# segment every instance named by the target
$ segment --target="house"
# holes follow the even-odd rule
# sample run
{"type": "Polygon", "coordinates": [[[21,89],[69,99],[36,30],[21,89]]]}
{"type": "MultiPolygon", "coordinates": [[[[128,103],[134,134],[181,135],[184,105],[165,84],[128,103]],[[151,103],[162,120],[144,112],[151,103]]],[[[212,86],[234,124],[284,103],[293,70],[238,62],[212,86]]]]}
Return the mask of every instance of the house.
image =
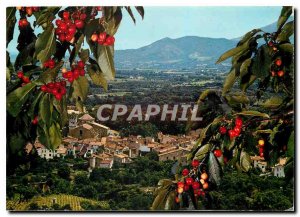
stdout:
{"type": "Polygon", "coordinates": [[[142,145],[139,147],[139,156],[144,156],[152,150],[147,146],[143,145],[142,145]]]}
{"type": "Polygon", "coordinates": [[[258,156],[254,155],[256,156],[252,156],[250,157],[253,163],[253,167],[255,168],[259,168],[262,172],[266,172],[267,164],[266,160],[265,162],[264,159],[265,158],[258,156]]]}
{"type": "Polygon", "coordinates": [[[104,154],[93,154],[89,159],[89,165],[91,169],[96,168],[109,168],[111,169],[113,165],[114,161],[114,159],[112,155],[106,154],[102,153],[104,154]]]}
{"type": "Polygon", "coordinates": [[[124,163],[130,163],[131,161],[131,160],[128,155],[124,154],[114,154],[114,160],[115,162],[124,163]]]}
{"type": "Polygon", "coordinates": [[[275,165],[272,169],[273,169],[274,176],[279,177],[285,177],[284,169],[285,163],[286,165],[287,158],[280,158],[279,161],[279,163],[275,165]]]}
{"type": "Polygon", "coordinates": [[[91,123],[95,121],[95,118],[94,118],[88,114],[85,114],[78,119],[79,121],[78,120],[78,125],[80,125],[86,123],[91,123]]]}
{"type": "Polygon", "coordinates": [[[189,150],[184,148],[178,147],[175,149],[170,149],[169,151],[165,151],[161,153],[157,156],[159,156],[159,161],[176,160],[182,159],[184,157],[189,153],[189,150]]]}
{"type": "Polygon", "coordinates": [[[67,148],[62,145],[61,145],[55,150],[56,152],[56,157],[62,157],[66,156],[68,152],[67,153],[67,148]]]}

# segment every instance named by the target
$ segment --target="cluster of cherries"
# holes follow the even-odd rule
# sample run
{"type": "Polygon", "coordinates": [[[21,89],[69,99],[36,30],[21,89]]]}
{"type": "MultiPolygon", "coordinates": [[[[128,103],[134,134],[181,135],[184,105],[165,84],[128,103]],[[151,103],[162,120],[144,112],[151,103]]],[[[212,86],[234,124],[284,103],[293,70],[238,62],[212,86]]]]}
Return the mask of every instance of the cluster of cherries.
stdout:
{"type": "Polygon", "coordinates": [[[56,27],[55,32],[57,36],[59,41],[64,42],[64,41],[73,42],[74,40],[74,35],[76,34],[77,30],[77,29],[81,29],[85,26],[84,21],[85,20],[87,16],[85,13],[81,13],[78,11],[74,12],[71,16],[69,11],[63,11],[61,17],[63,19],[57,19],[55,22],[57,26],[57,29],[56,27]]]}
{"type": "Polygon", "coordinates": [[[180,203],[179,195],[185,192],[189,192],[192,188],[194,195],[197,199],[200,196],[205,196],[205,192],[204,190],[208,189],[209,186],[207,181],[208,179],[208,175],[204,170],[199,177],[196,172],[200,164],[199,160],[194,159],[191,163],[191,164],[193,168],[191,171],[187,168],[183,169],[182,174],[185,180],[177,182],[177,196],[175,199],[176,203],[180,203]]]}
{"type": "MultiPolygon", "coordinates": [[[[20,7],[16,7],[16,9],[25,13],[25,16],[26,14],[29,18],[33,13],[34,12],[40,11],[38,10],[41,8],[37,7],[24,7],[18,6],[20,7]]],[[[29,24],[28,20],[26,18],[22,18],[20,19],[18,24],[20,28],[24,28],[28,26],[29,24]]]]}
{"type": "Polygon", "coordinates": [[[110,46],[114,44],[115,40],[116,39],[112,36],[111,36],[105,32],[102,32],[98,34],[96,33],[97,32],[93,33],[91,37],[91,41],[92,41],[101,45],[108,46],[110,46]]]}
{"type": "Polygon", "coordinates": [[[37,125],[38,123],[38,116],[35,116],[33,120],[32,119],[32,123],[33,125],[37,125]]]}
{"type": "Polygon", "coordinates": [[[45,62],[44,62],[43,66],[46,68],[50,68],[50,69],[54,68],[56,64],[54,59],[50,59],[48,60],[45,62]]]}
{"type": "MultiPolygon", "coordinates": [[[[243,122],[241,118],[239,117],[237,117],[235,121],[235,125],[233,129],[228,130],[228,133],[230,137],[230,139],[232,139],[240,135],[242,128],[243,122]]],[[[225,135],[227,132],[227,128],[225,126],[221,126],[219,129],[219,132],[223,135],[225,135]]]]}
{"type": "Polygon", "coordinates": [[[67,79],[71,84],[73,81],[78,79],[80,75],[81,76],[84,76],[85,74],[85,69],[84,71],[85,63],[81,60],[79,61],[78,61],[77,65],[73,65],[72,68],[73,69],[69,71],[68,72],[66,68],[63,68],[62,70],[62,74],[63,78],[67,79]]]}
{"type": "Polygon", "coordinates": [[[271,73],[272,77],[274,77],[278,76],[279,77],[283,77],[285,73],[284,72],[282,68],[283,64],[282,65],[282,60],[280,58],[276,58],[271,67],[271,73]]]}
{"type": "Polygon", "coordinates": [[[260,157],[264,157],[264,147],[265,143],[263,139],[261,139],[258,141],[259,153],[260,157]]]}
{"type": "Polygon", "coordinates": [[[41,91],[48,93],[53,94],[57,100],[61,100],[64,95],[65,95],[67,91],[66,90],[66,81],[60,81],[56,82],[51,82],[47,84],[41,86],[41,91]]]}
{"type": "Polygon", "coordinates": [[[17,73],[17,77],[22,80],[23,84],[22,82],[22,86],[26,85],[26,84],[30,83],[30,81],[29,77],[24,75],[23,71],[18,71],[17,73]]]}

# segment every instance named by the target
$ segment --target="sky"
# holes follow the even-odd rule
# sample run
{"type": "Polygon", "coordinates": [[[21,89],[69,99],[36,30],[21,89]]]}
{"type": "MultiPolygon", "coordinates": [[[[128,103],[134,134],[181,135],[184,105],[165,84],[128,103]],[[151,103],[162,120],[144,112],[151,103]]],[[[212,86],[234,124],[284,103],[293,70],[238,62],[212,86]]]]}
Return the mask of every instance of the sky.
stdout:
{"type": "MultiPolygon", "coordinates": [[[[277,20],[281,10],[281,7],[268,6],[269,7],[247,7],[243,6],[237,7],[182,7],[177,6],[175,7],[155,7],[144,7],[145,13],[144,19],[142,20],[139,14],[132,7],[136,20],[136,24],[134,24],[131,18],[128,14],[126,10],[123,10],[123,19],[116,35],[115,49],[133,49],[148,45],[156,41],[166,37],[175,38],[186,36],[194,36],[220,38],[225,38],[230,39],[238,37],[255,28],[259,28],[271,24],[277,20]]],[[[14,39],[9,45],[8,50],[13,53],[17,43],[18,31],[15,31],[14,39]]],[[[29,20],[32,22],[34,20],[33,15],[29,20]]],[[[42,30],[39,29],[34,31],[37,33],[42,30]]]]}

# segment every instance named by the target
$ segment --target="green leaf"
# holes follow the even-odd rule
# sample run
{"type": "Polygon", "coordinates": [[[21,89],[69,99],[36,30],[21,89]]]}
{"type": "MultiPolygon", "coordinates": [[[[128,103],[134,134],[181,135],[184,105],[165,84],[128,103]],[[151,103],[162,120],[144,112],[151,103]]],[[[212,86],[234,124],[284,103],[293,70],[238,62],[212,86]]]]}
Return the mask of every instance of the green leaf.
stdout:
{"type": "Polygon", "coordinates": [[[235,71],[235,70],[233,67],[227,76],[224,82],[222,92],[223,95],[230,91],[230,90],[233,86],[235,82],[237,77],[235,71]]]}
{"type": "Polygon", "coordinates": [[[285,41],[289,41],[290,35],[291,37],[294,33],[294,21],[291,21],[289,22],[283,26],[282,30],[281,31],[277,37],[277,41],[281,42],[285,41]]]}
{"type": "Polygon", "coordinates": [[[49,25],[45,30],[44,32],[40,34],[40,35],[36,41],[35,46],[35,53],[34,57],[35,57],[43,63],[49,59],[56,51],[56,46],[55,31],[53,25],[49,25]]]}
{"type": "Polygon", "coordinates": [[[31,102],[30,108],[28,112],[28,116],[32,118],[30,119],[33,119],[35,115],[35,111],[37,110],[36,106],[39,102],[41,98],[45,93],[41,91],[40,93],[39,91],[39,93],[32,103],[31,102]]]}
{"type": "Polygon", "coordinates": [[[67,124],[68,120],[67,105],[67,101],[66,97],[63,97],[62,99],[58,101],[59,100],[53,100],[53,104],[55,108],[60,115],[60,120],[61,126],[65,126],[67,124]]]}
{"type": "Polygon", "coordinates": [[[295,137],[294,132],[293,130],[289,138],[287,146],[287,156],[290,157],[294,157],[295,141],[295,137]]]}
{"type": "Polygon", "coordinates": [[[251,168],[251,161],[250,157],[248,153],[244,151],[242,151],[240,155],[240,164],[241,168],[244,172],[248,172],[251,168]]]}
{"type": "Polygon", "coordinates": [[[18,54],[15,61],[14,66],[17,69],[25,65],[31,65],[33,60],[32,52],[33,54],[35,47],[34,41],[23,48],[18,54]]]}
{"type": "Polygon", "coordinates": [[[16,21],[15,12],[16,14],[16,7],[7,7],[6,10],[6,48],[10,42],[13,38],[14,29],[16,21]]]}
{"type": "Polygon", "coordinates": [[[174,210],[176,206],[175,205],[176,192],[174,191],[170,191],[168,194],[165,205],[164,210],[174,210]]]}
{"type": "Polygon", "coordinates": [[[38,80],[39,81],[40,81],[44,83],[48,83],[54,81],[57,76],[60,69],[63,66],[64,62],[62,61],[58,63],[57,63],[54,68],[50,69],[50,68],[43,72],[41,72],[41,74],[38,80]]]}
{"type": "Polygon", "coordinates": [[[283,6],[282,10],[277,23],[277,31],[279,31],[288,19],[292,13],[293,11],[293,7],[289,6],[283,6]]]}
{"type": "Polygon", "coordinates": [[[194,157],[194,159],[196,159],[200,161],[203,160],[206,155],[207,154],[211,151],[212,147],[212,145],[210,144],[206,144],[202,146],[201,146],[195,154],[194,157]]]}
{"type": "Polygon", "coordinates": [[[108,84],[107,81],[104,76],[104,75],[99,69],[96,65],[88,65],[87,67],[87,71],[91,79],[94,84],[102,86],[105,90],[106,92],[108,88],[108,84]]]}
{"type": "Polygon", "coordinates": [[[34,24],[35,27],[35,25],[42,26],[44,24],[48,24],[49,22],[50,21],[54,19],[56,14],[58,13],[61,7],[46,7],[44,9],[34,13],[36,20],[34,24]]]}
{"type": "Polygon", "coordinates": [[[251,58],[249,58],[245,60],[242,64],[240,68],[240,76],[241,78],[245,76],[248,72],[248,69],[251,64],[252,61],[251,58]]]}
{"type": "Polygon", "coordinates": [[[98,45],[97,50],[97,54],[96,56],[97,62],[101,70],[104,74],[104,75],[107,80],[111,80],[115,78],[115,70],[113,56],[113,47],[111,46],[106,46],[98,45]]]}
{"type": "Polygon", "coordinates": [[[215,156],[211,151],[209,155],[208,166],[209,180],[217,185],[219,185],[221,180],[221,168],[218,161],[215,156]]]}
{"type": "Polygon", "coordinates": [[[288,43],[283,43],[285,44],[280,44],[279,47],[279,49],[291,54],[294,54],[294,46],[292,44],[288,43]]]}
{"type": "Polygon", "coordinates": [[[107,20],[106,27],[105,25],[106,30],[109,35],[115,35],[115,34],[117,31],[120,25],[122,18],[122,14],[121,7],[115,7],[115,11],[112,17],[110,18],[112,19],[107,20]]]}
{"type": "Polygon", "coordinates": [[[270,48],[266,45],[262,45],[258,50],[256,55],[253,57],[252,62],[253,62],[252,67],[252,74],[256,76],[258,78],[264,79],[265,77],[269,76],[270,72],[270,67],[272,63],[272,55],[270,55],[270,48]]]}
{"type": "Polygon", "coordinates": [[[58,123],[52,123],[52,124],[49,129],[49,132],[51,149],[55,149],[56,148],[60,145],[62,140],[61,135],[60,127],[58,123]]]}
{"type": "Polygon", "coordinates": [[[53,107],[52,103],[50,99],[50,95],[49,94],[45,94],[40,101],[39,106],[39,121],[40,119],[39,124],[42,121],[42,124],[44,124],[48,127],[51,126],[52,122],[52,115],[53,107]]]}
{"type": "Polygon", "coordinates": [[[90,56],[89,49],[82,49],[79,54],[80,59],[84,62],[87,62],[88,61],[90,56]]]}
{"type": "Polygon", "coordinates": [[[18,131],[17,133],[12,135],[10,139],[8,147],[11,153],[14,154],[23,149],[26,144],[26,140],[23,137],[18,131]]]}
{"type": "Polygon", "coordinates": [[[130,7],[131,6],[125,6],[125,8],[132,19],[135,24],[136,22],[136,21],[132,11],[130,7]]]}
{"type": "Polygon", "coordinates": [[[29,83],[25,85],[25,86],[17,88],[17,89],[10,93],[7,97],[7,102],[6,107],[7,105],[7,111],[14,117],[16,117],[19,113],[21,111],[22,107],[26,102],[28,98],[29,94],[36,86],[37,85],[33,83],[29,83]]]}
{"type": "Polygon", "coordinates": [[[236,115],[249,116],[257,117],[270,118],[268,114],[259,112],[258,111],[254,111],[248,110],[250,111],[245,111],[237,113],[236,114],[236,115]]]}
{"type": "Polygon", "coordinates": [[[248,47],[248,43],[245,43],[240,46],[238,46],[227,51],[219,57],[218,61],[215,63],[217,64],[224,61],[225,60],[235,55],[241,53],[239,52],[245,51],[248,47]]]}
{"type": "Polygon", "coordinates": [[[84,76],[80,76],[79,78],[72,83],[71,98],[75,100],[76,104],[77,107],[79,111],[83,112],[83,103],[85,100],[87,96],[89,88],[89,86],[87,78],[84,76]]]}
{"type": "Polygon", "coordinates": [[[265,108],[272,109],[276,108],[280,106],[282,104],[283,100],[280,96],[272,96],[272,97],[268,99],[263,103],[262,104],[261,106],[265,108]]]}
{"type": "Polygon", "coordinates": [[[254,83],[257,78],[255,75],[250,75],[249,81],[246,83],[242,83],[240,84],[240,88],[242,91],[246,91],[246,89],[254,83]]]}
{"type": "Polygon", "coordinates": [[[246,33],[243,37],[238,43],[239,46],[249,41],[253,36],[259,32],[263,31],[260,29],[254,29],[246,33]]]}

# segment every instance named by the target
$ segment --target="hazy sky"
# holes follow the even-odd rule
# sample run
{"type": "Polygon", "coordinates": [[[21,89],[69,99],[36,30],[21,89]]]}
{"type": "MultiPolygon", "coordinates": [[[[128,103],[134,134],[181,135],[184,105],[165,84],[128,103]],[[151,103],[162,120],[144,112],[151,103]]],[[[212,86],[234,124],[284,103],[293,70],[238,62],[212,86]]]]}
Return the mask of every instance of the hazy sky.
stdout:
{"type": "MultiPolygon", "coordinates": [[[[242,35],[253,28],[259,28],[277,21],[279,15],[282,7],[275,7],[268,7],[145,7],[145,16],[143,21],[135,10],[133,10],[136,18],[136,26],[133,22],[127,12],[128,11],[123,10],[123,17],[121,25],[116,35],[115,49],[123,49],[138,48],[149,44],[165,37],[176,38],[189,35],[206,37],[223,38],[231,39],[242,35]]],[[[14,39],[10,44],[8,50],[14,52],[11,48],[16,47],[16,42],[18,34],[18,30],[15,33],[14,39]]],[[[30,20],[34,20],[33,16],[30,20]]],[[[37,34],[38,30],[35,31],[37,34]]]]}

